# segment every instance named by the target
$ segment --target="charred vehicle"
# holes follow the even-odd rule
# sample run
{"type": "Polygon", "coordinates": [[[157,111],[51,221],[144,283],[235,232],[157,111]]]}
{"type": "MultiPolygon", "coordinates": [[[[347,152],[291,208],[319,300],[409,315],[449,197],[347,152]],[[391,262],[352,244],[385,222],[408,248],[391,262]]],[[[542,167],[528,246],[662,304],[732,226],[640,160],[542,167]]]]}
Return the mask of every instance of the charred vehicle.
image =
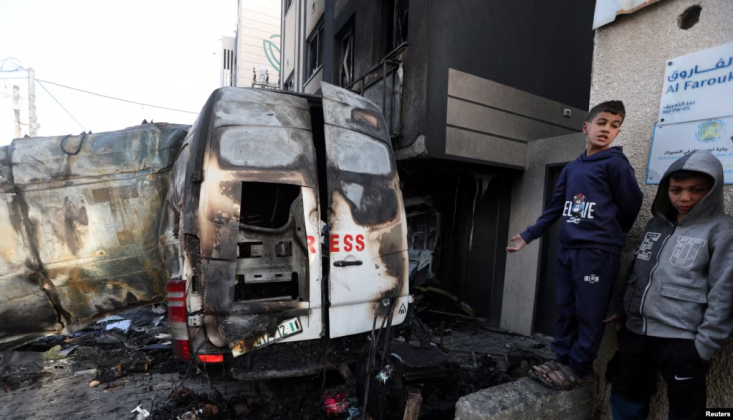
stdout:
{"type": "Polygon", "coordinates": [[[0,151],[0,191],[6,204],[0,207],[0,341],[5,348],[37,335],[77,329],[92,321],[127,308],[167,299],[174,350],[179,357],[202,362],[231,361],[262,346],[349,336],[371,331],[389,319],[394,326],[404,321],[410,301],[408,282],[407,224],[390,140],[383,116],[374,104],[348,91],[323,83],[321,97],[253,89],[223,88],[213,92],[193,126],[150,124],[111,133],[15,140],[0,151]]]}

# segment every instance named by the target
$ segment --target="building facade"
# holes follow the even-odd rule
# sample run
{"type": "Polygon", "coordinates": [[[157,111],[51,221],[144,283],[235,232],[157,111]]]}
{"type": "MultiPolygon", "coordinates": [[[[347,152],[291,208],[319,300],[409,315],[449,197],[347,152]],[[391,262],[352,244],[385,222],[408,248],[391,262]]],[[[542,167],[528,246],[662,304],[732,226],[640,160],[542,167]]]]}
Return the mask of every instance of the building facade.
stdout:
{"type": "Polygon", "coordinates": [[[222,86],[258,87],[275,88],[279,86],[281,49],[281,0],[238,0],[237,30],[235,38],[223,37],[222,42],[221,65],[221,75],[222,86]]]}
{"type": "MultiPolygon", "coordinates": [[[[565,164],[579,155],[585,146],[581,131],[589,100],[592,47],[593,4],[582,0],[566,2],[559,6],[528,0],[507,2],[418,0],[284,0],[282,4],[282,89],[319,95],[321,81],[338,85],[358,93],[376,103],[385,114],[399,168],[408,216],[411,266],[415,284],[429,279],[459,297],[496,326],[507,326],[514,314],[505,308],[523,290],[506,281],[513,268],[507,266],[506,241],[515,218],[512,214],[519,190],[538,194],[533,200],[542,204],[545,182],[539,182],[540,190],[521,189],[524,184],[545,177],[545,172],[526,176],[536,155],[552,164],[565,164]],[[560,137],[551,142],[559,151],[552,156],[541,155],[543,139],[560,137]]],[[[530,320],[525,332],[531,334],[533,326],[530,320]]],[[[535,308],[529,308],[528,315],[531,321],[535,308]]]]}

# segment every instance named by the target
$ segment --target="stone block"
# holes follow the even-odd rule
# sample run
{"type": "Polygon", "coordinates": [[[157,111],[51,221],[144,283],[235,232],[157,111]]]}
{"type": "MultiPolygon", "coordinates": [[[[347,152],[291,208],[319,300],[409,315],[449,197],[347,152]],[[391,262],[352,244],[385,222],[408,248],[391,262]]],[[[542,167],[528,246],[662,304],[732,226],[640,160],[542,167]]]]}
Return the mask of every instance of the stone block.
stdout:
{"type": "Polygon", "coordinates": [[[455,420],[555,420],[587,420],[592,418],[593,402],[591,385],[568,391],[556,391],[545,387],[530,378],[522,378],[516,381],[485,389],[463,397],[457,402],[455,420]]]}

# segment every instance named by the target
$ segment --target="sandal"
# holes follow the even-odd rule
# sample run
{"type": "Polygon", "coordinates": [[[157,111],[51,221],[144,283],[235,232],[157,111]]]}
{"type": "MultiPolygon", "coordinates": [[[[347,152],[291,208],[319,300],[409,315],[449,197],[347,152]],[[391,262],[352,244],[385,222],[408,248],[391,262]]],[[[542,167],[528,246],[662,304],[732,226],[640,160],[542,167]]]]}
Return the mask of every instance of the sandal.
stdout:
{"type": "Polygon", "coordinates": [[[557,361],[551,360],[553,361],[548,361],[542,364],[534,366],[529,370],[528,374],[532,379],[538,380],[544,374],[548,374],[553,371],[558,370],[564,366],[557,361]]]}
{"type": "Polygon", "coordinates": [[[568,366],[562,366],[560,369],[538,376],[540,383],[549,388],[557,390],[570,390],[579,386],[576,376],[568,366]]]}

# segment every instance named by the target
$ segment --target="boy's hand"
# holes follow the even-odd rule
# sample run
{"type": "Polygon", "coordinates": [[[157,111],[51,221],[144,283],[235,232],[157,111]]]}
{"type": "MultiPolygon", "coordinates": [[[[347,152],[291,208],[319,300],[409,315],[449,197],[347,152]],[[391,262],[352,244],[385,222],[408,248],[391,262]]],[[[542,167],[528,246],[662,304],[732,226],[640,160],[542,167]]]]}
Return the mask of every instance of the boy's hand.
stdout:
{"type": "Polygon", "coordinates": [[[525,242],[518,233],[510,239],[510,243],[511,242],[515,243],[515,246],[511,247],[507,247],[506,250],[509,252],[517,252],[524,248],[527,244],[525,242]]]}

